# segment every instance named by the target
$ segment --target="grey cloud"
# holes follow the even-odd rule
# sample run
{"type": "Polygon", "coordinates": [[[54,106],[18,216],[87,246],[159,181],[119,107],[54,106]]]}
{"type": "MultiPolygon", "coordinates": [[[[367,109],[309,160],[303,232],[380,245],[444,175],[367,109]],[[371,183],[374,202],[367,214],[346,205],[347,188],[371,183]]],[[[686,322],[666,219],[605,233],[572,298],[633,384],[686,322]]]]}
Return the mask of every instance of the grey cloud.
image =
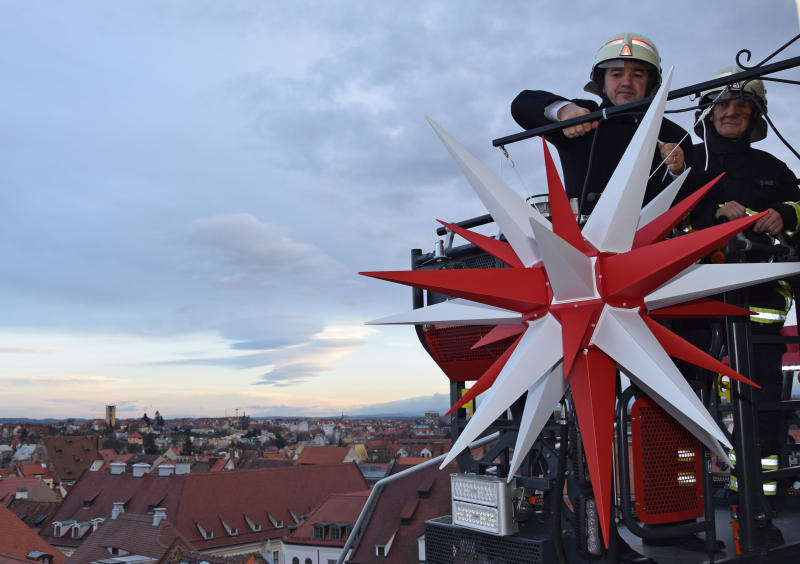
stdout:
{"type": "Polygon", "coordinates": [[[223,282],[236,284],[246,281],[253,281],[266,277],[308,277],[330,279],[342,272],[342,265],[329,257],[315,245],[294,241],[273,223],[260,221],[250,213],[240,213],[217,216],[194,221],[189,228],[188,241],[216,254],[221,262],[213,267],[224,266],[220,278],[223,282]]]}
{"type": "MultiPolygon", "coordinates": [[[[308,333],[316,326],[313,319],[305,319],[294,327],[295,332],[289,331],[284,339],[275,338],[259,341],[240,341],[232,344],[231,348],[235,350],[258,351],[233,356],[217,357],[196,357],[152,363],[161,366],[217,366],[235,369],[245,369],[270,366],[271,370],[263,375],[254,385],[270,385],[278,387],[292,386],[320,376],[326,372],[332,370],[337,359],[352,353],[364,344],[364,339],[359,337],[344,337],[338,338],[322,337],[308,333]],[[278,344],[272,348],[258,348],[261,344],[278,344]]],[[[227,335],[232,336],[252,331],[254,320],[249,319],[227,335]]]]}
{"type": "Polygon", "coordinates": [[[301,314],[265,314],[263,315],[238,317],[222,324],[219,329],[220,333],[223,337],[232,341],[231,348],[238,350],[261,350],[276,349],[295,344],[308,342],[314,334],[319,333],[324,327],[323,321],[319,318],[301,314]]]}
{"type": "Polygon", "coordinates": [[[282,365],[267,373],[262,376],[260,381],[254,383],[257,385],[266,385],[287,386],[301,383],[320,374],[320,373],[331,369],[330,365],[323,362],[300,362],[282,365]]]}

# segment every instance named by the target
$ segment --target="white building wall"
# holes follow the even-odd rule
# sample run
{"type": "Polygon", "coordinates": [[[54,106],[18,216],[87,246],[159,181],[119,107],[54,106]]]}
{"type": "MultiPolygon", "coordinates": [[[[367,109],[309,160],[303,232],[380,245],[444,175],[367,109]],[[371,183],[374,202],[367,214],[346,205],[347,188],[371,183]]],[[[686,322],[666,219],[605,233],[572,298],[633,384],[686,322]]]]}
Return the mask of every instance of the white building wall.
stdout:
{"type": "Polygon", "coordinates": [[[283,560],[282,564],[293,564],[296,557],[299,564],[308,564],[307,559],[313,564],[328,564],[331,562],[336,563],[342,548],[324,546],[304,545],[296,545],[283,543],[283,560]]]}

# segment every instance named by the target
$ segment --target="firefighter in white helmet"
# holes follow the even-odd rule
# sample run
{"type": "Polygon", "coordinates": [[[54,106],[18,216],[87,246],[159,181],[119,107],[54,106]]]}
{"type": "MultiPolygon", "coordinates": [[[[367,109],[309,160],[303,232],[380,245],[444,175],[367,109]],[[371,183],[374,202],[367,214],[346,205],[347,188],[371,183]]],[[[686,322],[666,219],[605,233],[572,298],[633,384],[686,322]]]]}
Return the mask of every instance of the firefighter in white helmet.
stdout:
{"type": "MultiPolygon", "coordinates": [[[[581,116],[591,112],[636,101],[655,93],[661,82],[660,57],[653,41],[640,33],[627,32],[614,35],[603,43],[596,55],[585,90],[600,97],[602,102],[580,99],[568,100],[563,97],[541,90],[525,90],[516,97],[511,106],[512,117],[524,128],[528,129],[581,116]]],[[[582,205],[582,213],[588,213],[605,187],[631,139],[645,110],[641,108],[622,115],[615,115],[606,120],[589,122],[567,128],[546,137],[557,148],[564,173],[565,187],[569,198],[578,198],[582,205]]],[[[684,129],[664,118],[659,136],[660,143],[653,160],[653,170],[664,162],[663,167],[650,179],[645,196],[645,203],[656,195],[691,163],[691,143],[684,129]]]]}

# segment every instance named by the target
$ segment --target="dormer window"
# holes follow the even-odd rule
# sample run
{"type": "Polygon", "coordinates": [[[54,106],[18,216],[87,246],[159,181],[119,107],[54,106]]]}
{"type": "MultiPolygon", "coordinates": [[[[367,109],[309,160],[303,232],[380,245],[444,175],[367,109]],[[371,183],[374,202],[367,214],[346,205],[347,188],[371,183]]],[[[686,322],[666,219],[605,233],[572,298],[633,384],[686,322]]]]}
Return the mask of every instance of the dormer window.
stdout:
{"type": "Polygon", "coordinates": [[[324,521],[313,524],[313,540],[324,540],[330,528],[331,522],[324,521]]]}
{"type": "Polygon", "coordinates": [[[233,537],[238,536],[238,529],[237,527],[233,527],[228,524],[220,517],[219,519],[225,530],[229,536],[233,537]]]}
{"type": "Polygon", "coordinates": [[[204,540],[211,540],[215,537],[213,535],[213,531],[209,530],[207,530],[203,527],[197,522],[195,522],[196,527],[204,540]]]}
{"type": "Polygon", "coordinates": [[[85,508],[89,508],[98,496],[99,496],[100,492],[97,492],[92,496],[84,499],[82,503],[82,507],[85,508]]]}
{"type": "Polygon", "coordinates": [[[26,558],[29,560],[39,562],[45,564],[52,564],[53,560],[53,556],[50,554],[41,551],[35,550],[26,554],[26,558]]]}
{"type": "Polygon", "coordinates": [[[251,530],[251,531],[255,533],[260,532],[262,528],[261,524],[257,523],[250,519],[247,515],[243,514],[244,519],[247,524],[251,530]]]}
{"type": "Polygon", "coordinates": [[[388,556],[390,550],[393,542],[398,531],[395,531],[391,536],[386,544],[376,544],[375,547],[376,552],[376,556],[381,557],[388,556]]]}

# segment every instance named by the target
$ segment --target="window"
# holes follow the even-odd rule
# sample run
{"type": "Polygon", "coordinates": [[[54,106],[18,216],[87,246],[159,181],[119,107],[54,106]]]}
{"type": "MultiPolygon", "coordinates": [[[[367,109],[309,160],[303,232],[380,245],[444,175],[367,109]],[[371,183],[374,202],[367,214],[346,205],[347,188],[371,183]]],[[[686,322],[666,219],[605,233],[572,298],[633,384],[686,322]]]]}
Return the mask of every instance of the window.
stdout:
{"type": "Polygon", "coordinates": [[[274,564],[279,564],[280,560],[279,561],[280,556],[280,552],[276,550],[272,552],[272,559],[274,564]]]}
{"type": "Polygon", "coordinates": [[[294,557],[292,560],[292,564],[300,564],[299,558],[298,557],[294,557]]]}
{"type": "Polygon", "coordinates": [[[311,558],[306,558],[304,562],[304,564],[313,564],[311,558]]]}

